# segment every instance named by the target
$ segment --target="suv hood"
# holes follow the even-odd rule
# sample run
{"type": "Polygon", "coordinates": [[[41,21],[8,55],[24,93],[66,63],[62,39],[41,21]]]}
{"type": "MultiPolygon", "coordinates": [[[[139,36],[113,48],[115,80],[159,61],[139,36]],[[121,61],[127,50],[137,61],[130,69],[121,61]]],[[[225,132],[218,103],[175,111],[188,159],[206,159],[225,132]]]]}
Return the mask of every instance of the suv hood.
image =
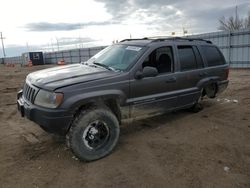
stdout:
{"type": "Polygon", "coordinates": [[[120,73],[107,70],[101,67],[96,66],[92,66],[80,64],[75,64],[71,65],[67,65],[59,67],[50,68],[34,72],[29,74],[27,77],[26,81],[40,88],[42,88],[50,90],[54,90],[60,87],[62,87],[79,83],[87,82],[101,79],[117,75],[120,73]]]}

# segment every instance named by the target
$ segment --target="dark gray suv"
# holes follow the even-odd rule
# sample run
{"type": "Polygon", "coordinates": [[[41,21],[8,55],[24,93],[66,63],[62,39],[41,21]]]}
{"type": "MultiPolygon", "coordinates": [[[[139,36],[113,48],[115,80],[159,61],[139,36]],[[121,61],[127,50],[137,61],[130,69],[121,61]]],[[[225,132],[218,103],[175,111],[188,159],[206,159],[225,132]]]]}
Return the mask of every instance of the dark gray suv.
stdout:
{"type": "Polygon", "coordinates": [[[219,49],[209,41],[200,39],[182,38],[145,38],[141,39],[128,39],[106,48],[84,63],[68,65],[34,72],[28,75],[23,89],[18,94],[17,104],[22,116],[24,116],[40,125],[45,131],[66,136],[71,149],[76,156],[82,160],[89,161],[101,158],[109,154],[117,144],[119,136],[121,121],[125,119],[135,119],[152,116],[180,109],[189,108],[196,112],[202,109],[201,101],[204,96],[212,98],[227,88],[229,67],[219,49]]]}

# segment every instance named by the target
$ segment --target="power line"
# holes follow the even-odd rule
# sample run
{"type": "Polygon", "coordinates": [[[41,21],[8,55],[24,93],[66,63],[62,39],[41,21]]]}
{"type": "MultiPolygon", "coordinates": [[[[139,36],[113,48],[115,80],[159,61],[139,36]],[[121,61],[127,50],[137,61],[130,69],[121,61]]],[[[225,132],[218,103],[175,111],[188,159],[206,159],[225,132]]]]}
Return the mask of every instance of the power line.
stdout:
{"type": "Polygon", "coordinates": [[[3,54],[5,59],[6,55],[4,45],[3,39],[4,39],[6,38],[3,38],[2,33],[1,31],[0,33],[0,37],[2,44],[3,54]]]}

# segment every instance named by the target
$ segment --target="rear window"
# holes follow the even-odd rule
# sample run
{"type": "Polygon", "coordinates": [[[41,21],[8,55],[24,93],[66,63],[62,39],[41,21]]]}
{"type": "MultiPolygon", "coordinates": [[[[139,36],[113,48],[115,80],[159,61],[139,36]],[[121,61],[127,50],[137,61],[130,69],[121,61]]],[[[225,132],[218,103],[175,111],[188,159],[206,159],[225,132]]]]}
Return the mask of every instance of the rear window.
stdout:
{"type": "Polygon", "coordinates": [[[201,46],[201,48],[205,57],[207,61],[207,63],[209,67],[214,66],[225,64],[224,58],[223,57],[217,48],[212,46],[201,46]]]}

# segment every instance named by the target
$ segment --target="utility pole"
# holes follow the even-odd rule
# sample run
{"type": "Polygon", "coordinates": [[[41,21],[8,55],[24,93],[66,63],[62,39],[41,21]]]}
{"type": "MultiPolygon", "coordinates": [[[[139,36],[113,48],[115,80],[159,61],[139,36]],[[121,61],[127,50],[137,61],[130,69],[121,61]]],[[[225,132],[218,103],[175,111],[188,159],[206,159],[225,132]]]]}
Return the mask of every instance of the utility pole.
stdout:
{"type": "Polygon", "coordinates": [[[235,23],[236,21],[235,25],[236,29],[239,29],[240,27],[240,22],[238,16],[238,8],[236,3],[235,14],[236,14],[235,17],[236,20],[235,23]]]}
{"type": "Polygon", "coordinates": [[[29,45],[27,41],[26,44],[27,52],[29,52],[30,48],[29,50],[29,45]]]}
{"type": "Polygon", "coordinates": [[[6,55],[4,45],[3,39],[4,39],[6,38],[3,38],[2,33],[1,31],[0,34],[0,38],[2,43],[3,55],[5,59],[6,55]]]}
{"type": "Polygon", "coordinates": [[[54,38],[56,38],[57,45],[57,49],[59,52],[60,49],[59,42],[57,37],[54,38]]]}
{"type": "Polygon", "coordinates": [[[52,38],[51,39],[51,44],[52,52],[54,52],[54,50],[52,38]]]}
{"type": "Polygon", "coordinates": [[[187,34],[188,31],[183,27],[183,35],[184,37],[186,33],[187,34]]]}

